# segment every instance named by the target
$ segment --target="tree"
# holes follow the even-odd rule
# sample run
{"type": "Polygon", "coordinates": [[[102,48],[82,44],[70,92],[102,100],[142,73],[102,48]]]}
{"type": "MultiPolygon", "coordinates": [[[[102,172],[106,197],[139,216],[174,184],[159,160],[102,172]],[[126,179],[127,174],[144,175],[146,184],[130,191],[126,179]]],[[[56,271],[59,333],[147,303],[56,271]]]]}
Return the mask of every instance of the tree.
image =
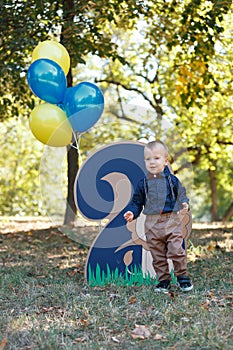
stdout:
{"type": "MultiPolygon", "coordinates": [[[[0,119],[19,115],[21,109],[28,116],[35,103],[35,99],[31,94],[25,82],[25,76],[29,65],[32,51],[38,42],[51,38],[56,38],[64,44],[70,53],[72,68],[68,75],[69,86],[77,81],[72,73],[76,66],[84,63],[88,53],[107,59],[112,62],[105,66],[103,79],[101,79],[101,85],[105,90],[110,83],[116,85],[116,94],[120,109],[120,116],[116,108],[111,108],[113,113],[127,120],[123,107],[125,98],[125,91],[140,95],[156,113],[152,132],[159,131],[162,117],[170,115],[174,128],[184,135],[193,163],[199,163],[207,149],[198,143],[198,128],[195,128],[196,141],[189,131],[190,124],[185,115],[192,115],[192,108],[201,108],[208,100],[210,104],[213,93],[220,91],[221,97],[223,93],[210,64],[217,43],[225,29],[225,16],[231,8],[231,2],[219,0],[206,1],[202,0],[189,1],[174,0],[142,1],[128,0],[94,1],[39,1],[34,0],[29,3],[22,0],[7,0],[1,10],[1,16],[0,53],[2,59],[0,65],[2,74],[0,78],[1,92],[0,119]],[[174,114],[176,119],[174,124],[174,114]]],[[[72,196],[73,188],[72,183],[78,167],[78,155],[74,148],[68,148],[68,164],[74,165],[74,169],[69,172],[68,194],[71,211],[67,214],[66,223],[72,222],[74,215],[72,196]]],[[[144,121],[140,127],[144,134],[152,133],[144,121]]],[[[227,142],[224,135],[221,142],[227,142]]]]}
{"type": "Polygon", "coordinates": [[[1,215],[19,215],[20,213],[26,215],[44,215],[45,211],[41,204],[38,177],[37,175],[39,170],[42,145],[34,140],[33,136],[29,134],[26,120],[17,120],[12,118],[0,123],[1,136],[0,139],[1,156],[0,161],[0,187],[1,191],[0,202],[0,211],[1,215]]]}
{"type": "MultiPolygon", "coordinates": [[[[102,78],[96,81],[116,86],[116,91],[123,95],[130,91],[132,97],[136,93],[142,97],[155,112],[157,121],[153,120],[152,132],[156,136],[161,134],[158,123],[162,116],[169,118],[173,126],[171,141],[175,139],[173,135],[179,135],[180,139],[179,144],[182,150],[184,143],[189,153],[189,159],[187,166],[191,163],[206,171],[209,177],[212,202],[211,207],[212,220],[218,220],[217,200],[222,196],[217,196],[217,192],[225,192],[226,198],[226,190],[220,187],[219,170],[224,162],[232,151],[233,139],[230,130],[232,123],[232,112],[230,96],[232,96],[230,63],[232,59],[231,55],[231,45],[227,38],[232,28],[232,14],[225,15],[230,10],[231,2],[226,2],[220,6],[220,2],[213,1],[209,2],[202,1],[188,2],[170,1],[165,7],[162,2],[152,3],[151,7],[140,26],[141,40],[132,35],[125,40],[120,31],[116,31],[122,43],[121,48],[121,55],[125,57],[126,63],[123,67],[121,63],[111,62],[105,69],[102,78]],[[220,69],[219,62],[224,65],[224,74],[220,69]]],[[[232,193],[232,187],[228,187],[228,198],[232,193]]],[[[179,149],[175,158],[182,153],[179,149]]],[[[182,164],[180,171],[187,165],[182,164]]],[[[229,183],[231,177],[226,179],[229,183]]],[[[230,173],[232,177],[232,166],[230,173]]]]}
{"type": "MultiPolygon", "coordinates": [[[[143,1],[109,1],[77,1],[73,0],[61,1],[33,1],[29,3],[22,0],[7,0],[1,10],[1,35],[0,39],[1,45],[1,67],[2,74],[0,78],[1,94],[0,116],[1,120],[7,117],[19,115],[21,109],[23,108],[28,115],[35,104],[35,100],[32,96],[25,82],[25,77],[30,61],[32,51],[39,41],[57,37],[59,41],[66,46],[70,54],[72,66],[85,62],[85,57],[88,53],[97,54],[101,57],[111,57],[121,59],[116,50],[117,45],[112,39],[112,34],[110,26],[111,22],[116,23],[123,28],[130,27],[144,10],[143,1]]],[[[72,147],[68,147],[68,204],[64,222],[68,224],[74,220],[76,210],[73,198],[73,184],[78,168],[78,154],[72,147]]],[[[68,75],[68,86],[72,86],[73,77],[71,69],[68,75]]]]}

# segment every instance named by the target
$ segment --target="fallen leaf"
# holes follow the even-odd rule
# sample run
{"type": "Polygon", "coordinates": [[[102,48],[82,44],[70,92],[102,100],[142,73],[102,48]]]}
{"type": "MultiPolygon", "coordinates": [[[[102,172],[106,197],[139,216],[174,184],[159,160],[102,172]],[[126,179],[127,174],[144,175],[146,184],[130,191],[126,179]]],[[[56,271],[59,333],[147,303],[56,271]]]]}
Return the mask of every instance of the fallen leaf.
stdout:
{"type": "Polygon", "coordinates": [[[39,314],[43,314],[51,312],[62,315],[64,314],[64,310],[60,308],[62,307],[58,306],[52,306],[46,307],[48,306],[44,306],[40,309],[41,310],[36,313],[39,314]]]}
{"type": "Polygon", "coordinates": [[[151,333],[148,327],[144,325],[137,325],[136,323],[135,328],[132,332],[131,335],[133,338],[134,339],[145,339],[150,337],[151,335],[151,333]]]}
{"type": "Polygon", "coordinates": [[[219,299],[218,301],[217,299],[218,306],[221,307],[226,307],[227,306],[225,300],[226,299],[219,299]]]}
{"type": "Polygon", "coordinates": [[[168,294],[169,295],[171,299],[176,299],[174,298],[178,296],[178,294],[172,291],[169,291],[168,294]]]}
{"type": "Polygon", "coordinates": [[[216,245],[216,243],[211,241],[209,244],[209,247],[208,245],[207,250],[212,251],[215,249],[216,245]]]}
{"type": "Polygon", "coordinates": [[[5,347],[7,343],[7,339],[5,338],[3,338],[0,344],[0,350],[3,350],[5,347]]]}
{"type": "Polygon", "coordinates": [[[132,296],[128,299],[128,303],[131,304],[135,304],[137,300],[136,297],[137,296],[132,296]]]}
{"type": "Polygon", "coordinates": [[[68,270],[66,273],[69,277],[75,276],[77,274],[78,270],[77,269],[73,269],[75,270],[69,272],[68,270]]]}
{"type": "Polygon", "coordinates": [[[113,342],[119,343],[120,341],[115,337],[113,337],[111,338],[113,342]]]}
{"type": "Polygon", "coordinates": [[[83,338],[78,338],[74,339],[73,343],[82,343],[86,342],[86,338],[82,337],[83,338]]]}
{"type": "Polygon", "coordinates": [[[164,338],[164,336],[160,334],[156,334],[153,339],[156,340],[160,340],[164,338]]]}
{"type": "Polygon", "coordinates": [[[98,291],[105,291],[106,288],[105,287],[95,286],[93,289],[93,290],[98,291]]]}
{"type": "Polygon", "coordinates": [[[42,307],[39,313],[47,313],[53,310],[53,307],[42,307]]]}
{"type": "Polygon", "coordinates": [[[201,304],[199,304],[199,307],[201,307],[208,311],[209,309],[209,303],[210,303],[208,299],[207,301],[201,304]]]}
{"type": "Polygon", "coordinates": [[[207,296],[211,298],[211,299],[215,298],[215,294],[212,292],[208,292],[207,296]]]}
{"type": "Polygon", "coordinates": [[[84,319],[80,318],[78,321],[79,324],[83,326],[88,326],[89,325],[89,321],[84,319]]]}
{"type": "Polygon", "coordinates": [[[109,295],[109,299],[112,300],[116,299],[118,297],[119,299],[120,295],[118,294],[112,293],[109,295]]]}
{"type": "Polygon", "coordinates": [[[229,300],[233,299],[233,295],[227,295],[226,294],[225,299],[229,300]]]}

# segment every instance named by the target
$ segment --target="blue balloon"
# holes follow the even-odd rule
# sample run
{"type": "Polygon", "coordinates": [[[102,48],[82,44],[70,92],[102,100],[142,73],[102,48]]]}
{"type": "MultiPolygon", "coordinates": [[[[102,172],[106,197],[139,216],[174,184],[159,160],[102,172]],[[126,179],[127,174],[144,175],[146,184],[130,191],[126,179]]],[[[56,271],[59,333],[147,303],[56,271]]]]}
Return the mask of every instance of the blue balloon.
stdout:
{"type": "Polygon", "coordinates": [[[45,101],[52,104],[58,104],[62,102],[64,98],[66,90],[66,85],[67,85],[65,73],[62,69],[56,62],[49,59],[43,59],[39,59],[33,62],[30,66],[28,70],[27,77],[28,83],[32,91],[36,96],[45,101]]]}
{"type": "Polygon", "coordinates": [[[88,82],[81,82],[75,86],[67,89],[64,100],[64,107],[66,111],[68,117],[74,131],[82,133],[86,131],[94,125],[98,120],[103,112],[104,108],[104,97],[101,91],[95,84],[88,82]]]}

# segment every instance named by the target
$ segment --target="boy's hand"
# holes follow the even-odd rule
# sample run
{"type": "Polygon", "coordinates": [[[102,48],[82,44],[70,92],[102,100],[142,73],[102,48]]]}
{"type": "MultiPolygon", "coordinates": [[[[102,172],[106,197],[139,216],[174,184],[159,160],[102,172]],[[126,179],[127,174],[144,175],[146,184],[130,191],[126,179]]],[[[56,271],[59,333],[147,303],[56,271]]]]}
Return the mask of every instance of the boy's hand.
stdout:
{"type": "Polygon", "coordinates": [[[127,211],[124,215],[125,220],[128,222],[129,222],[133,221],[134,217],[134,215],[131,211],[127,211]]]}
{"type": "Polygon", "coordinates": [[[182,203],[183,208],[181,209],[180,213],[184,215],[185,214],[188,212],[189,208],[189,207],[188,203],[184,202],[185,203],[182,203]]]}

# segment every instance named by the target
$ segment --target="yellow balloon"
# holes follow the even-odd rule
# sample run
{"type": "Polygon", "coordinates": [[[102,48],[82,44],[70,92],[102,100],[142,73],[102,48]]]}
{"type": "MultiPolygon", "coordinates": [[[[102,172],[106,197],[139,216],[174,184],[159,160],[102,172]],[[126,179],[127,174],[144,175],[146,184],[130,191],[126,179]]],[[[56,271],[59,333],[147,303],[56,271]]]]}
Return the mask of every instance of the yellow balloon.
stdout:
{"type": "Polygon", "coordinates": [[[35,107],[32,112],[29,119],[29,125],[32,132],[35,137],[41,142],[50,146],[59,147],[66,146],[71,142],[72,138],[72,128],[64,111],[56,105],[47,103],[43,103],[35,107]]]}
{"type": "Polygon", "coordinates": [[[67,50],[66,49],[63,45],[55,41],[46,40],[46,41],[41,42],[37,45],[33,51],[32,56],[32,62],[33,62],[38,59],[45,58],[55,61],[63,70],[65,74],[66,75],[67,75],[70,67],[70,57],[67,50]]]}

